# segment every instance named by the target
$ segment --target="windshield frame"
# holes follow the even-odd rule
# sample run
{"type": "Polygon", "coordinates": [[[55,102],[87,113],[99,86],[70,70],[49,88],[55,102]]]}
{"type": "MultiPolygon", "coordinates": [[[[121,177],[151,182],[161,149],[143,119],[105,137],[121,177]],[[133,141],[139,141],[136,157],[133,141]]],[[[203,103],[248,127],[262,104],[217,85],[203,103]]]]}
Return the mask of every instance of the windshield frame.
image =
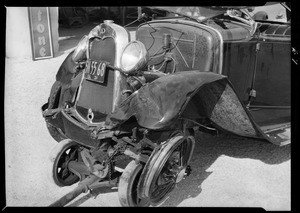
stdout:
{"type": "Polygon", "coordinates": [[[215,7],[201,7],[197,6],[191,7],[185,6],[179,7],[175,6],[173,7],[161,6],[163,7],[157,6],[150,6],[152,7],[147,7],[154,10],[158,10],[165,11],[169,13],[172,13],[178,16],[179,17],[184,17],[195,21],[200,23],[206,21],[204,20],[210,19],[223,14],[226,14],[227,8],[215,7]],[[206,12],[206,16],[203,16],[203,11],[205,14],[206,12]],[[194,13],[193,15],[189,15],[189,13],[194,13]],[[196,14],[199,13],[198,18],[196,14]],[[190,11],[187,11],[187,9],[190,9],[190,11]],[[212,12],[211,14],[207,14],[210,12],[212,12]],[[202,15],[199,15],[201,14],[202,12],[202,15]],[[199,11],[194,11],[197,10],[199,11]],[[183,13],[185,12],[186,14],[183,13]]]}

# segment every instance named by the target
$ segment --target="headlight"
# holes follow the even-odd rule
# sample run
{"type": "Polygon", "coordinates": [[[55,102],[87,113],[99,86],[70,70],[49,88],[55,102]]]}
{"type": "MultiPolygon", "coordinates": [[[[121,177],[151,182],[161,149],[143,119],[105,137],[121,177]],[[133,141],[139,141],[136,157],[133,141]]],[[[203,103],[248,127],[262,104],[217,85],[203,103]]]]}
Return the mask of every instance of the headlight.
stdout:
{"type": "Polygon", "coordinates": [[[121,68],[124,72],[129,74],[142,68],[147,63],[148,59],[148,54],[144,44],[139,41],[133,41],[126,45],[121,55],[120,64],[121,68]]]}
{"type": "Polygon", "coordinates": [[[77,62],[86,58],[86,53],[88,45],[88,40],[89,42],[88,36],[84,35],[86,36],[83,36],[81,40],[79,42],[73,54],[72,59],[76,62],[77,62]]]}

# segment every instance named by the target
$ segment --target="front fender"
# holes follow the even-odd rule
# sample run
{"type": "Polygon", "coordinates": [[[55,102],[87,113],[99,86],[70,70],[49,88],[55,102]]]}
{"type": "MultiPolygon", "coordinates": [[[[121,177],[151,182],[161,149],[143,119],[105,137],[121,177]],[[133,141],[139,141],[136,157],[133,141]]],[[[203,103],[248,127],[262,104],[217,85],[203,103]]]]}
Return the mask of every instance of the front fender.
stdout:
{"type": "Polygon", "coordinates": [[[113,126],[125,121],[134,116],[140,126],[156,130],[169,126],[180,117],[188,118],[194,120],[206,118],[210,120],[219,129],[242,136],[258,138],[265,138],[264,134],[254,122],[250,114],[241,102],[234,91],[231,84],[225,76],[210,72],[189,71],[185,71],[161,77],[143,87],[134,93],[127,99],[123,102],[115,113],[109,115],[106,124],[113,126]]]}
{"type": "Polygon", "coordinates": [[[79,85],[80,81],[79,80],[80,74],[78,74],[79,77],[74,80],[74,74],[76,71],[75,66],[76,68],[76,63],[72,60],[72,56],[74,51],[73,51],[71,52],[70,52],[61,65],[56,75],[56,80],[52,86],[50,93],[49,99],[49,103],[48,108],[50,109],[54,109],[60,107],[62,107],[66,101],[70,101],[73,96],[75,91],[79,85]]]}
{"type": "Polygon", "coordinates": [[[76,64],[72,59],[72,56],[74,51],[73,51],[69,53],[61,65],[56,75],[56,81],[62,82],[61,83],[62,85],[66,84],[70,84],[71,82],[72,76],[74,75],[76,64]]]}
{"type": "Polygon", "coordinates": [[[156,130],[169,126],[179,118],[188,118],[192,120],[203,119],[209,119],[217,129],[240,136],[253,138],[264,139],[276,144],[276,142],[265,134],[255,122],[249,112],[236,94],[230,82],[225,76],[210,72],[189,71],[185,71],[161,77],[146,85],[131,95],[121,104],[116,112],[107,116],[106,124],[108,128],[113,128],[126,121],[131,117],[135,117],[139,125],[146,128],[156,130]]]}

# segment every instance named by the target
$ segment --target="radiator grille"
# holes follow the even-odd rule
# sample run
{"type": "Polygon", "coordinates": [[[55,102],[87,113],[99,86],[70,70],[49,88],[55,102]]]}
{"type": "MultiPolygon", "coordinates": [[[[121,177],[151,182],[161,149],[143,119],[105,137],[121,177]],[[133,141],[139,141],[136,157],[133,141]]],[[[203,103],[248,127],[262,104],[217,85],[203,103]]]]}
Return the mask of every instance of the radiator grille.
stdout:
{"type": "MultiPolygon", "coordinates": [[[[111,112],[112,108],[113,95],[114,85],[114,71],[107,68],[106,73],[106,77],[104,83],[100,83],[94,82],[84,79],[83,80],[77,103],[76,109],[81,116],[86,119],[88,114],[88,109],[91,108],[94,114],[93,122],[100,122],[105,120],[107,114],[111,112]]],[[[109,38],[101,39],[95,38],[90,44],[90,59],[97,61],[104,61],[108,62],[112,65],[114,65],[115,57],[115,42],[113,38],[107,37],[109,38]]]]}

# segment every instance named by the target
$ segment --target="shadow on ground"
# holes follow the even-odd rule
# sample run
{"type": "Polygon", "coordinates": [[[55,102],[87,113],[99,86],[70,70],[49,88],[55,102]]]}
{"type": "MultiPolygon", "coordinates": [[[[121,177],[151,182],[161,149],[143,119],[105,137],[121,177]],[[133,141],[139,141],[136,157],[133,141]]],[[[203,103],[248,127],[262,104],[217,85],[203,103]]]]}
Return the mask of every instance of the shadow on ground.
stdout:
{"type": "Polygon", "coordinates": [[[95,189],[91,194],[91,192],[85,195],[72,203],[67,206],[70,207],[74,207],[79,206],[83,203],[87,201],[88,199],[93,198],[91,199],[96,199],[99,194],[111,193],[112,192],[117,192],[117,188],[103,187],[104,188],[95,189]]]}
{"type": "Polygon", "coordinates": [[[245,158],[262,161],[264,163],[272,165],[281,163],[290,160],[290,145],[280,147],[270,143],[262,141],[235,137],[233,136],[216,136],[214,137],[206,134],[196,133],[196,144],[191,164],[192,169],[192,175],[187,178],[190,183],[183,185],[179,184],[176,193],[171,193],[168,198],[161,202],[163,206],[176,206],[186,199],[198,196],[202,190],[201,185],[209,176],[213,172],[205,172],[219,157],[223,155],[235,158],[245,158]]]}
{"type": "MultiPolygon", "coordinates": [[[[177,206],[186,199],[198,196],[202,192],[201,185],[209,176],[213,172],[205,172],[220,156],[224,155],[235,158],[247,158],[261,161],[270,165],[283,163],[284,162],[290,160],[290,145],[280,147],[267,142],[256,140],[247,139],[234,137],[235,136],[212,136],[198,132],[196,134],[196,144],[192,160],[191,159],[192,174],[186,181],[190,182],[187,184],[178,184],[177,186],[176,193],[172,193],[163,201],[157,205],[164,206],[177,206]]],[[[94,191],[94,195],[89,193],[68,206],[79,206],[92,197],[102,194],[113,192],[117,192],[117,187],[113,188],[101,188],[94,191]]]]}

